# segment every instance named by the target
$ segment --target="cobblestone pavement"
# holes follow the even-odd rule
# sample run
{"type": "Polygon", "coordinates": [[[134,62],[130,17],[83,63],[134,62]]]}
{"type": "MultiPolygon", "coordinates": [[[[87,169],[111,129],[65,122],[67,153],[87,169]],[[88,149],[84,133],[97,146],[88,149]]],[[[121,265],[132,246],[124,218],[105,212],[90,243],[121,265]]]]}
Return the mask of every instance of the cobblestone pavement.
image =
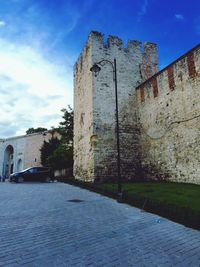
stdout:
{"type": "Polygon", "coordinates": [[[124,204],[117,203],[116,201],[89,191],[61,183],[51,183],[47,184],[33,183],[14,184],[4,183],[0,183],[0,266],[40,266],[44,267],[59,266],[117,266],[134,266],[138,267],[143,266],[183,266],[187,267],[200,266],[200,232],[195,230],[190,229],[153,214],[142,212],[138,209],[124,204]],[[74,199],[84,200],[82,202],[68,202],[74,199]]]}

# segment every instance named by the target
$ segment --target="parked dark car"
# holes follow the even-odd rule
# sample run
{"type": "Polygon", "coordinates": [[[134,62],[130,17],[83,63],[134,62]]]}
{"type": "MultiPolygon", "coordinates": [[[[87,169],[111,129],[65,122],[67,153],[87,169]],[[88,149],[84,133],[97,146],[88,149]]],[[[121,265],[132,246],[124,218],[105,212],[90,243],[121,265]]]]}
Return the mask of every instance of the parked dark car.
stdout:
{"type": "Polygon", "coordinates": [[[15,183],[26,181],[34,181],[45,182],[49,182],[54,180],[54,175],[52,171],[48,168],[44,167],[32,167],[19,172],[14,173],[10,175],[9,180],[11,182],[17,182],[15,183]]]}

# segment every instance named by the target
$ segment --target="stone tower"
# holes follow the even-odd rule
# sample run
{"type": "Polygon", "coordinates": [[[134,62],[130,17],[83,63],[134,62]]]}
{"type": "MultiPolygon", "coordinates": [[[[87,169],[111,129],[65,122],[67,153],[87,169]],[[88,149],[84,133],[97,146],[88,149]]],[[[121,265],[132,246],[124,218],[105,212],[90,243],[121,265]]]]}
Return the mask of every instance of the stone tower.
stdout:
{"type": "Polygon", "coordinates": [[[139,130],[137,122],[137,101],[135,88],[143,81],[155,74],[157,71],[158,60],[157,55],[157,45],[150,43],[145,43],[143,49],[140,41],[129,41],[127,47],[124,47],[122,40],[117,37],[109,36],[105,44],[103,34],[96,32],[91,32],[82,53],[79,57],[74,67],[74,176],[78,179],[89,181],[97,181],[111,179],[115,178],[117,173],[116,117],[115,116],[115,95],[113,77],[113,71],[111,65],[105,64],[96,78],[90,70],[91,66],[102,59],[106,59],[113,62],[116,57],[117,69],[118,91],[120,147],[121,151],[121,166],[122,178],[129,179],[134,179],[136,176],[140,167],[139,141],[138,140],[139,130]]]}

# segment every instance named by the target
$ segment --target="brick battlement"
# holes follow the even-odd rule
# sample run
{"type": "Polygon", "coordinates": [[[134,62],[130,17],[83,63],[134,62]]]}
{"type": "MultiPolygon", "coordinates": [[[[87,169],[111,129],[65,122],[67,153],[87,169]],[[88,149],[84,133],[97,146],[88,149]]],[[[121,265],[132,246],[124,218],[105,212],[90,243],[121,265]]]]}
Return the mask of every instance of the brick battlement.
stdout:
{"type": "MultiPolygon", "coordinates": [[[[162,80],[166,78],[167,76],[169,91],[173,91],[176,87],[177,79],[178,79],[182,80],[185,75],[189,78],[194,78],[200,71],[200,69],[198,69],[197,59],[197,55],[200,51],[200,44],[199,44],[181,56],[166,67],[136,87],[136,90],[140,91],[140,98],[141,102],[145,102],[145,100],[147,96],[147,89],[151,88],[153,97],[156,98],[159,94],[159,90],[162,90],[160,85],[158,84],[162,84],[162,80]]],[[[149,91],[148,94],[149,96],[149,91]]]]}

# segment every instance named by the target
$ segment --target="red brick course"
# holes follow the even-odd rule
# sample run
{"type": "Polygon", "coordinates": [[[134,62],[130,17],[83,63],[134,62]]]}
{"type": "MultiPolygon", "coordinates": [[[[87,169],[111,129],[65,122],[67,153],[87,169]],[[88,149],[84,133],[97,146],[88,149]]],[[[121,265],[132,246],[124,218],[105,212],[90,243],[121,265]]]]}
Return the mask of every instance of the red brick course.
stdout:
{"type": "Polygon", "coordinates": [[[151,83],[153,88],[153,94],[154,98],[158,96],[158,90],[157,77],[153,78],[155,79],[152,79],[151,83]]]}
{"type": "Polygon", "coordinates": [[[188,54],[187,58],[187,62],[188,66],[189,77],[195,77],[196,75],[196,71],[194,59],[194,55],[193,50],[192,52],[188,54]]]}
{"type": "Polygon", "coordinates": [[[144,87],[143,85],[140,89],[140,94],[141,102],[144,102],[145,100],[145,96],[144,87]]]}
{"type": "Polygon", "coordinates": [[[169,66],[167,70],[168,77],[168,81],[170,90],[174,90],[175,86],[174,74],[173,67],[174,66],[169,66]]]}

